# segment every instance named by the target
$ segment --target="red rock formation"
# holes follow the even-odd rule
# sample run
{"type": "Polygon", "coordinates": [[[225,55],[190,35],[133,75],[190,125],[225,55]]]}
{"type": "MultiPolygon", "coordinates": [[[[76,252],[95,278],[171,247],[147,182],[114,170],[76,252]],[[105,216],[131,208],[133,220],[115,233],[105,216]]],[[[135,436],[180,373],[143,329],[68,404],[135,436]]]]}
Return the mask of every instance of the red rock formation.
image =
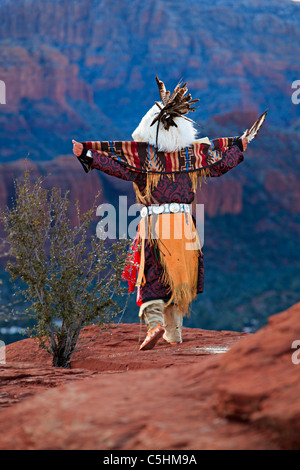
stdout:
{"type": "MultiPolygon", "coordinates": [[[[36,101],[46,98],[58,102],[71,117],[74,112],[68,107],[66,99],[68,93],[74,99],[84,100],[87,104],[92,102],[92,92],[90,87],[80,79],[78,65],[70,63],[69,59],[58,50],[45,45],[40,47],[39,51],[35,50],[30,52],[21,46],[12,46],[4,49],[4,53],[3,60],[6,65],[5,69],[1,70],[1,79],[10,86],[7,87],[7,106],[9,111],[18,111],[20,102],[24,98],[36,101]],[[47,61],[47,65],[45,69],[45,57],[47,61]]],[[[41,121],[40,125],[48,127],[49,123],[41,121]]]]}
{"type": "Polygon", "coordinates": [[[281,448],[300,448],[300,398],[299,389],[300,353],[296,352],[300,345],[300,302],[285,312],[271,317],[268,325],[253,335],[235,345],[222,359],[218,375],[218,411],[224,417],[237,418],[255,424],[264,429],[268,429],[272,436],[280,441],[281,448]]]}
{"type": "Polygon", "coordinates": [[[217,215],[232,214],[241,214],[243,207],[242,199],[243,193],[243,186],[241,182],[227,175],[226,178],[218,178],[218,181],[209,181],[207,185],[203,183],[201,190],[196,195],[197,204],[204,204],[205,215],[213,217],[217,215]]]}
{"type": "MultiPolygon", "coordinates": [[[[93,204],[96,194],[101,190],[101,197],[99,201],[108,199],[108,194],[123,195],[128,196],[128,204],[135,202],[133,189],[131,184],[105,175],[95,170],[86,176],[80,164],[74,156],[62,156],[50,161],[43,161],[33,162],[29,159],[24,159],[9,163],[4,164],[0,166],[0,207],[5,207],[9,202],[10,197],[14,195],[14,180],[21,177],[26,169],[29,169],[33,178],[47,175],[45,182],[45,187],[50,188],[54,186],[60,188],[63,192],[69,191],[73,205],[75,200],[79,200],[82,211],[87,211],[93,204]]],[[[210,181],[209,184],[203,184],[202,191],[197,194],[197,202],[205,205],[205,213],[212,217],[221,214],[239,214],[242,210],[242,195],[243,187],[242,183],[227,175],[226,178],[222,178],[217,181],[210,181]]],[[[75,212],[73,222],[75,221],[75,212]]]]}
{"type": "Polygon", "coordinates": [[[34,162],[25,159],[10,163],[4,164],[0,167],[0,206],[3,208],[10,203],[10,199],[14,194],[14,180],[22,177],[26,169],[28,169],[33,179],[35,179],[40,176],[44,176],[44,186],[49,189],[56,187],[61,189],[63,193],[69,190],[71,202],[70,214],[72,222],[76,223],[76,213],[74,205],[75,201],[79,201],[82,212],[89,210],[92,206],[95,200],[96,195],[100,191],[103,199],[104,194],[102,182],[98,172],[93,172],[87,176],[75,156],[62,156],[52,161],[38,162],[34,162]]]}
{"type": "MultiPolygon", "coordinates": [[[[246,334],[237,332],[224,331],[220,332],[188,328],[184,328],[184,346],[179,346],[175,348],[168,348],[166,343],[162,340],[155,348],[146,355],[141,356],[138,348],[139,344],[139,338],[145,334],[145,327],[137,324],[124,324],[101,333],[97,326],[88,326],[83,329],[78,345],[88,343],[72,355],[71,368],[83,368],[101,372],[124,371],[141,369],[165,368],[175,365],[193,364],[196,356],[199,361],[211,353],[209,348],[214,347],[214,351],[224,351],[246,334]]],[[[6,359],[8,363],[17,363],[22,362],[22,358],[26,358],[26,362],[51,365],[51,356],[43,350],[39,349],[37,341],[29,338],[6,346],[6,359]]]]}
{"type": "Polygon", "coordinates": [[[266,189],[272,196],[279,206],[289,213],[295,214],[300,212],[300,190],[299,179],[300,173],[298,169],[296,169],[292,172],[288,174],[282,172],[278,169],[271,169],[266,176],[265,185],[266,189]]]}
{"type": "MultiPolygon", "coordinates": [[[[0,117],[0,157],[6,161],[20,151],[19,156],[33,150],[35,159],[54,158],[64,145],[63,153],[67,151],[66,141],[72,132],[107,135],[111,138],[124,132],[127,139],[133,130],[143,106],[150,106],[157,98],[153,87],[155,73],[161,73],[169,83],[175,83],[182,75],[188,82],[194,96],[201,98],[199,120],[209,116],[236,110],[256,112],[272,100],[273,118],[280,128],[297,118],[297,111],[291,100],[291,81],[297,78],[298,66],[296,59],[299,34],[298,5],[288,2],[280,9],[278,0],[271,0],[265,5],[256,6],[254,2],[243,2],[242,8],[235,2],[220,1],[216,4],[207,0],[189,5],[175,0],[170,4],[157,0],[145,3],[133,0],[128,4],[118,0],[113,5],[107,1],[91,3],[85,0],[73,5],[66,1],[38,0],[8,2],[3,0],[0,4],[1,16],[0,42],[1,46],[0,79],[7,84],[7,102],[0,117]],[[43,145],[39,139],[46,139],[51,134],[51,145],[43,145]],[[242,28],[246,20],[249,28],[242,28]],[[200,22],[191,18],[201,18],[200,22]],[[286,106],[281,105],[284,98],[286,106]],[[116,127],[112,130],[112,121],[116,127]]],[[[224,115],[218,121],[229,123],[224,115]]],[[[237,119],[238,126],[243,123],[237,119]]]]}
{"type": "Polygon", "coordinates": [[[135,324],[123,324],[99,336],[96,326],[84,328],[80,342],[91,340],[81,351],[74,354],[71,370],[50,369],[44,352],[38,352],[36,343],[29,339],[7,346],[7,364],[2,367],[1,395],[3,405],[8,405],[0,412],[0,449],[80,449],[135,450],[192,449],[227,450],[300,449],[299,426],[300,407],[298,382],[300,364],[292,362],[292,342],[300,338],[300,303],[285,312],[271,317],[268,325],[251,335],[228,332],[219,332],[184,328],[184,344],[173,347],[160,340],[155,349],[141,353],[138,349],[139,326],[135,324]],[[212,354],[229,349],[225,354],[212,354]],[[45,386],[53,389],[44,391],[45,386]]]}

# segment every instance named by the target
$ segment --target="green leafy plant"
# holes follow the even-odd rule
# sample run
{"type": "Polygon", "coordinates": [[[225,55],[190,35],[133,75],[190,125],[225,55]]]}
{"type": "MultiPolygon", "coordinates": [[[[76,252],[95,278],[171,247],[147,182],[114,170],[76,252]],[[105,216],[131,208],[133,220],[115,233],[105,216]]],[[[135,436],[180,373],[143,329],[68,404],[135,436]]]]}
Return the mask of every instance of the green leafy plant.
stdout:
{"type": "Polygon", "coordinates": [[[95,323],[99,325],[100,330],[108,324],[114,316],[121,313],[120,298],[125,291],[120,281],[126,254],[126,241],[118,240],[110,246],[95,235],[88,235],[95,207],[82,215],[76,202],[77,224],[72,226],[68,213],[70,204],[68,191],[64,194],[57,188],[45,189],[41,177],[33,182],[27,170],[22,179],[15,182],[15,195],[12,206],[3,211],[2,218],[7,235],[6,240],[9,246],[9,260],[6,266],[13,282],[21,279],[22,285],[19,290],[29,304],[26,313],[34,317],[36,321],[34,328],[30,331],[31,335],[39,339],[41,347],[45,348],[53,357],[52,366],[69,367],[71,356],[76,349],[79,335],[84,325],[95,323]]]}

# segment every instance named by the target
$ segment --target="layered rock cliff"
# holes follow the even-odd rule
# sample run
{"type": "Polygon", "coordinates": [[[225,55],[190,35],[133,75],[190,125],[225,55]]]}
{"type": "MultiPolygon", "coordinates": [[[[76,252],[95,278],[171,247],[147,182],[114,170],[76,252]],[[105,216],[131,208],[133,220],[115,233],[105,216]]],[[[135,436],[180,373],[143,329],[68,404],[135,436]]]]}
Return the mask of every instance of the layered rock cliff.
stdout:
{"type": "MultiPolygon", "coordinates": [[[[76,137],[81,140],[102,139],[128,139],[144,113],[158,97],[155,79],[156,73],[172,88],[182,76],[187,81],[193,96],[202,99],[194,118],[203,126],[200,132],[206,134],[212,116],[226,115],[229,111],[259,112],[270,106],[272,112],[270,119],[275,127],[296,126],[300,112],[291,100],[293,81],[299,79],[299,65],[295,59],[300,36],[299,4],[286,0],[271,0],[266,3],[224,0],[182,3],[178,0],[167,2],[152,0],[146,3],[133,0],[128,4],[119,0],[98,2],[87,0],[76,2],[45,0],[16,1],[2,0],[0,4],[1,23],[0,28],[1,55],[0,62],[0,79],[6,83],[6,106],[1,106],[0,153],[2,161],[25,157],[29,151],[33,159],[49,159],[68,152],[71,138],[76,137]]],[[[242,117],[236,124],[239,133],[245,123],[242,117]]],[[[236,132],[232,123],[227,122],[231,134],[236,132]]]]}
{"type": "MultiPolygon", "coordinates": [[[[52,173],[48,183],[70,190],[71,197],[80,199],[83,209],[90,207],[96,193],[101,187],[103,199],[117,205],[119,195],[127,195],[129,204],[135,201],[129,184],[98,174],[85,175],[70,155],[72,138],[83,140],[131,139],[131,134],[142,116],[158,97],[155,75],[159,75],[170,89],[182,78],[187,81],[193,97],[200,98],[199,108],[193,117],[201,126],[199,135],[213,137],[239,134],[254,121],[259,113],[269,107],[268,118],[259,136],[248,148],[243,164],[217,181],[210,181],[197,196],[197,202],[205,204],[205,251],[206,271],[205,292],[197,302],[189,326],[254,330],[266,322],[268,316],[299,300],[299,255],[300,197],[298,180],[300,176],[299,139],[300,106],[292,102],[292,82],[300,78],[297,47],[300,39],[299,3],[288,0],[252,1],[241,0],[193,1],[188,2],[151,0],[145,3],[134,0],[130,2],[84,0],[80,2],[45,0],[12,1],[0,0],[0,79],[6,83],[6,105],[0,105],[0,191],[1,208],[8,202],[13,194],[13,178],[24,170],[23,160],[28,156],[35,174],[52,173]]],[[[6,286],[2,291],[5,302],[11,293],[6,286]]],[[[126,319],[134,320],[130,310],[126,319]]]]}

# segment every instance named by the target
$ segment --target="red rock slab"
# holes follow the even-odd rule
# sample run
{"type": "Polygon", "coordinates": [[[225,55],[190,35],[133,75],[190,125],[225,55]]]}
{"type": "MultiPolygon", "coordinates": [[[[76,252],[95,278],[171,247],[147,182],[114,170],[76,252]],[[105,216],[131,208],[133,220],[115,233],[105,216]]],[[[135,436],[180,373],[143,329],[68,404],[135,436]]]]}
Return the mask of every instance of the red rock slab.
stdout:
{"type": "MultiPolygon", "coordinates": [[[[268,325],[252,335],[189,329],[184,329],[184,343],[173,348],[161,340],[152,351],[138,352],[140,325],[122,324],[100,335],[96,326],[89,326],[83,330],[80,342],[85,346],[73,355],[72,368],[81,362],[88,365],[94,375],[64,385],[54,381],[56,387],[46,391],[37,388],[34,396],[30,396],[0,412],[0,449],[75,449],[135,450],[189,449],[228,450],[299,449],[299,429],[298,366],[291,362],[291,344],[300,334],[300,303],[285,312],[270,318],[268,325]],[[215,354],[226,350],[225,354],[215,354]]],[[[17,349],[22,352],[24,358],[31,356],[34,343],[29,339],[8,347],[8,356],[18,358],[17,349]]],[[[14,384],[16,388],[23,378],[18,376],[14,384]]]]}
{"type": "Polygon", "coordinates": [[[47,365],[28,363],[8,363],[0,365],[0,408],[11,406],[46,389],[56,387],[62,384],[88,377],[94,375],[91,371],[76,369],[69,369],[55,368],[47,365]]]}
{"type": "MultiPolygon", "coordinates": [[[[71,368],[84,369],[101,372],[106,371],[121,371],[156,368],[164,368],[176,365],[192,364],[195,360],[199,360],[218,353],[224,352],[247,334],[229,331],[218,331],[187,328],[183,328],[183,344],[172,346],[161,338],[153,350],[140,352],[139,347],[146,333],[146,325],[122,323],[118,325],[114,325],[109,329],[102,331],[95,325],[84,327],[78,341],[78,350],[71,356],[71,368]]],[[[23,362],[51,365],[52,357],[46,351],[39,348],[37,339],[25,339],[6,346],[6,359],[8,363],[23,362]]]]}
{"type": "Polygon", "coordinates": [[[210,355],[222,352],[228,349],[245,334],[236,332],[217,331],[213,331],[189,328],[183,328],[183,344],[172,346],[161,338],[153,350],[145,351],[139,351],[139,347],[146,333],[146,329],[144,325],[134,324],[121,324],[116,328],[98,335],[97,327],[88,327],[83,330],[82,341],[84,342],[89,338],[95,337],[92,341],[79,351],[72,356],[71,367],[82,368],[86,368],[99,371],[133,370],[159,368],[191,364],[204,358],[210,355]]]}
{"type": "Polygon", "coordinates": [[[35,339],[29,338],[10,344],[6,346],[6,364],[0,367],[0,408],[11,406],[20,401],[42,391],[46,388],[55,387],[66,381],[76,380],[90,375],[94,373],[114,373],[131,370],[166,368],[176,365],[187,365],[224,351],[241,338],[244,334],[233,332],[221,332],[193,329],[188,328],[184,329],[184,342],[177,346],[170,346],[162,339],[152,351],[139,352],[139,345],[143,336],[146,332],[145,327],[138,324],[120,324],[112,326],[109,330],[101,331],[94,325],[85,327],[82,331],[78,344],[80,348],[71,358],[71,369],[52,368],[52,356],[47,352],[39,347],[39,342],[35,339]]]}
{"type": "Polygon", "coordinates": [[[220,355],[200,360],[196,356],[193,364],[162,369],[135,370],[111,374],[105,373],[42,392],[11,407],[3,410],[0,414],[0,449],[24,450],[78,450],[151,450],[180,449],[207,450],[279,449],[278,445],[274,444],[263,432],[248,424],[219,417],[216,410],[216,373],[220,359],[220,355]]]}
{"type": "Polygon", "coordinates": [[[217,380],[218,405],[217,406],[220,416],[244,420],[269,430],[276,439],[280,440],[282,448],[293,449],[300,449],[300,357],[300,302],[286,311],[270,317],[268,325],[252,335],[243,339],[235,345],[222,357],[217,380]],[[293,346],[294,341],[298,342],[298,351],[293,346]]]}

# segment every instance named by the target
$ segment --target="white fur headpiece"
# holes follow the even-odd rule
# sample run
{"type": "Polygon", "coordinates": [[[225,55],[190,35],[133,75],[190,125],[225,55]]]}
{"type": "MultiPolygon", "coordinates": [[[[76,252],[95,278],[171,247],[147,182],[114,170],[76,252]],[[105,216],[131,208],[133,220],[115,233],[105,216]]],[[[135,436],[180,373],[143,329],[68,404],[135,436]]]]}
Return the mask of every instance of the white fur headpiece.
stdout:
{"type": "Polygon", "coordinates": [[[149,142],[151,145],[156,146],[157,125],[159,125],[158,142],[158,151],[171,152],[179,150],[192,144],[196,140],[197,132],[192,122],[180,117],[172,118],[178,127],[172,126],[167,130],[162,123],[158,121],[153,125],[151,126],[154,118],[160,111],[159,107],[155,104],[146,114],[142,119],[138,126],[133,133],[132,137],[134,141],[145,142],[149,142]]]}
{"type": "Polygon", "coordinates": [[[180,150],[185,147],[190,145],[196,139],[196,131],[193,125],[194,121],[184,116],[191,111],[196,111],[194,105],[199,99],[192,100],[191,94],[187,94],[188,87],[180,81],[175,88],[172,94],[166,88],[163,82],[156,75],[156,81],[158,86],[161,102],[156,101],[154,106],[148,111],[141,121],[138,127],[132,135],[134,140],[139,141],[148,142],[160,151],[169,152],[180,150]]]}

